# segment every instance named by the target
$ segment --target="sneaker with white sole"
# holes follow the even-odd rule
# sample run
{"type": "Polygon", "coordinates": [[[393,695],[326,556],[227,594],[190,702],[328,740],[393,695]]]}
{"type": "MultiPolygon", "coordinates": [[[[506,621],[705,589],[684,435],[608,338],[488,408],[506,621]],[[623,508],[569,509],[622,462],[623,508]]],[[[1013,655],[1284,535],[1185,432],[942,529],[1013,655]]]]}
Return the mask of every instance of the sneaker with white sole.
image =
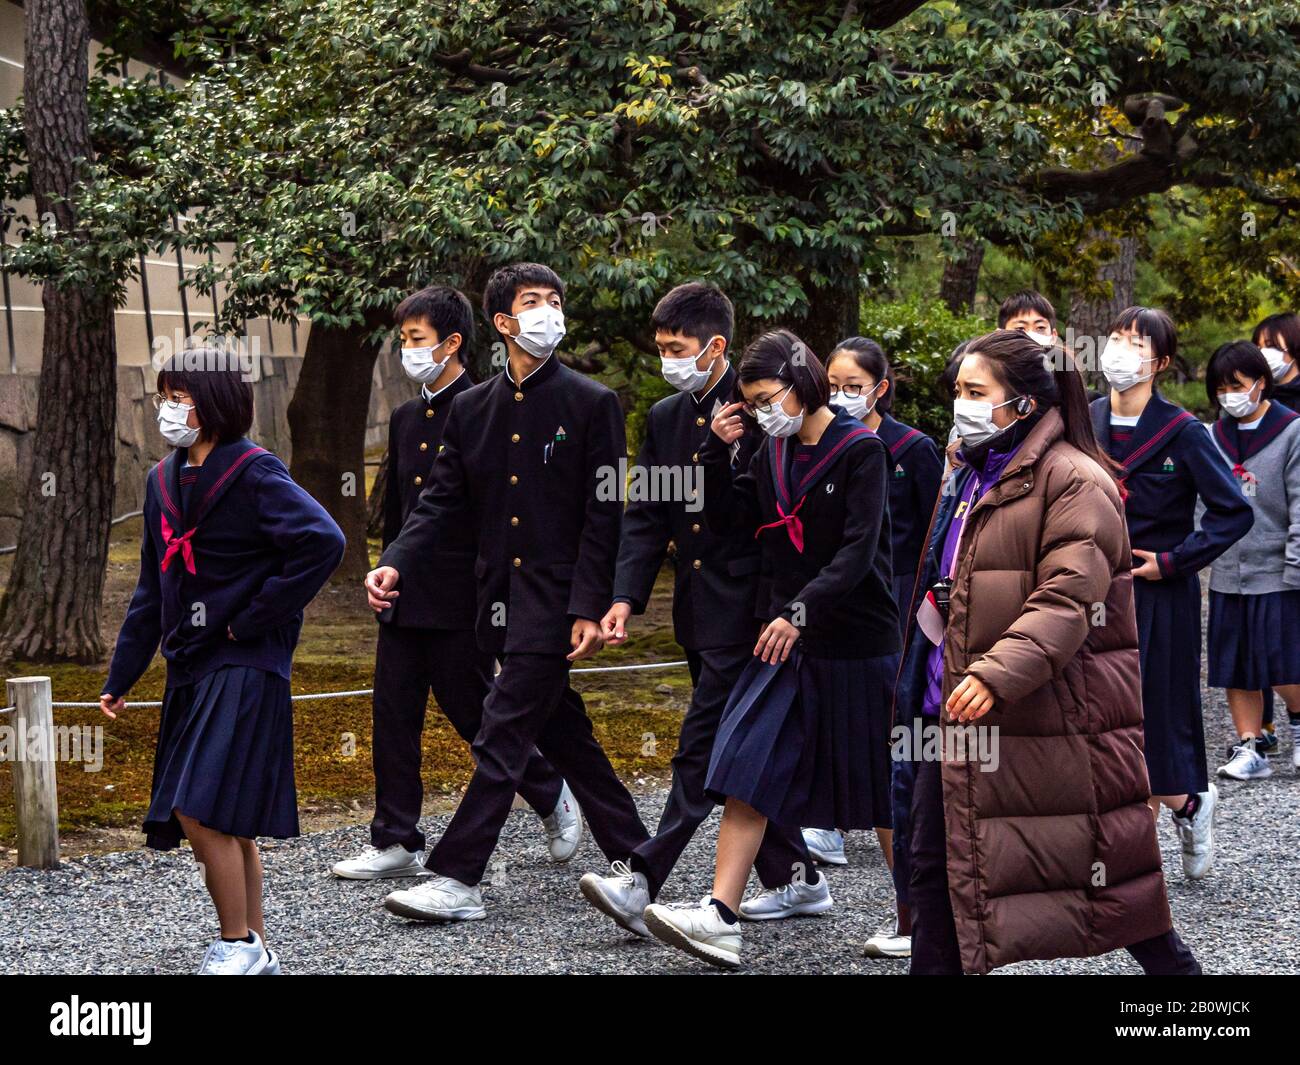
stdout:
{"type": "Polygon", "coordinates": [[[1294,769],[1300,772],[1300,720],[1291,720],[1290,726],[1292,741],[1292,764],[1294,769]]]}
{"type": "Polygon", "coordinates": [[[1268,778],[1273,774],[1267,759],[1257,752],[1255,738],[1241,740],[1233,749],[1233,755],[1229,761],[1218,768],[1217,775],[1244,781],[1268,778]]]}
{"type": "Polygon", "coordinates": [[[836,829],[814,829],[804,828],[802,832],[804,843],[812,857],[821,864],[844,866],[848,864],[844,846],[844,836],[836,829]]]}
{"type": "Polygon", "coordinates": [[[1218,794],[1217,786],[1211,782],[1207,791],[1198,794],[1199,805],[1191,818],[1181,818],[1175,814],[1172,818],[1180,839],[1184,874],[1187,879],[1194,880],[1203,878],[1212,868],[1214,853],[1213,824],[1216,813],[1218,794]]]}
{"type": "Polygon", "coordinates": [[[800,879],[778,888],[765,889],[740,904],[739,916],[743,919],[753,921],[785,919],[789,917],[817,915],[828,911],[834,906],[826,875],[820,875],[816,883],[811,885],[800,879]]]}
{"type": "Polygon", "coordinates": [[[239,941],[232,943],[220,938],[210,944],[197,971],[197,975],[262,975],[271,960],[261,939],[256,932],[251,932],[252,942],[239,941]]]}
{"type": "Polygon", "coordinates": [[[713,965],[724,968],[735,968],[739,966],[742,940],[739,924],[727,924],[715,905],[670,906],[650,903],[644,911],[644,921],[649,931],[662,942],[713,965]]]}
{"type": "Polygon", "coordinates": [[[340,878],[358,880],[372,880],[409,877],[422,877],[431,875],[422,862],[423,852],[410,851],[398,843],[385,848],[368,847],[358,856],[335,863],[331,868],[332,875],[340,878]]]}
{"type": "Polygon", "coordinates": [[[896,914],[881,926],[865,943],[863,953],[865,957],[880,958],[911,958],[911,936],[898,933],[898,919],[896,914]]]}
{"type": "Polygon", "coordinates": [[[583,837],[584,825],[580,809],[566,781],[562,785],[560,796],[554,811],[542,820],[547,839],[548,850],[552,861],[558,863],[568,862],[576,853],[583,837]]]}
{"type": "Polygon", "coordinates": [[[279,956],[272,950],[268,946],[267,950],[268,958],[268,962],[261,975],[281,975],[282,973],[279,956]]]}
{"type": "Polygon", "coordinates": [[[611,875],[603,877],[593,873],[584,874],[579,883],[580,891],[590,903],[624,929],[647,939],[650,935],[644,920],[644,912],[650,901],[647,879],[643,873],[633,871],[622,860],[611,863],[611,875]]]}
{"type": "Polygon", "coordinates": [[[426,882],[409,889],[394,891],[385,897],[384,906],[391,913],[414,920],[434,922],[453,922],[483,919],[486,915],[479,887],[466,885],[452,878],[435,875],[426,882]]]}

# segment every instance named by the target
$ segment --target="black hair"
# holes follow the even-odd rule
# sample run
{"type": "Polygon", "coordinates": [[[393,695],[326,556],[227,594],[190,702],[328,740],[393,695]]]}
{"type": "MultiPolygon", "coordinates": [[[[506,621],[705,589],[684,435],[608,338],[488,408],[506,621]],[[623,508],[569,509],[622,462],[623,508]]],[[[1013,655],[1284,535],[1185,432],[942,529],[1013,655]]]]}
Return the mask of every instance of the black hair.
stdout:
{"type": "Polygon", "coordinates": [[[1218,406],[1218,388],[1237,383],[1237,373],[1248,379],[1263,379],[1265,383],[1261,399],[1270,395],[1273,389],[1274,379],[1266,359],[1257,345],[1251,341],[1237,340],[1225,343],[1215,350],[1207,363],[1205,380],[1207,396],[1210,402],[1218,406]]]}
{"type": "Polygon", "coordinates": [[[1171,316],[1161,309],[1141,306],[1132,306],[1121,312],[1110,325],[1109,333],[1116,333],[1134,329],[1138,335],[1150,341],[1152,354],[1157,360],[1157,368],[1161,359],[1167,359],[1171,362],[1176,357],[1178,349],[1177,328],[1171,316]]]}
{"type": "Polygon", "coordinates": [[[1048,299],[1034,289],[1018,291],[1004,299],[999,308],[998,315],[998,329],[1003,329],[1011,318],[1027,312],[1037,313],[1048,319],[1055,331],[1057,324],[1057,319],[1054,307],[1048,299]]]}
{"type": "Polygon", "coordinates": [[[218,343],[186,348],[170,357],[158,371],[156,388],[159,394],[169,389],[185,392],[191,397],[200,426],[200,439],[221,443],[232,442],[245,436],[251,428],[254,408],[254,394],[246,357],[238,346],[218,343]]]}
{"type": "Polygon", "coordinates": [[[1118,481],[1118,464],[1099,446],[1092,424],[1087,393],[1072,355],[1061,344],[1045,347],[1018,330],[1001,329],[969,341],[963,357],[978,355],[988,361],[994,376],[1008,391],[1008,398],[1031,397],[1037,401],[1037,410],[1042,412],[1055,406],[1061,413],[1064,440],[1095,461],[1118,481]]]}
{"type": "Polygon", "coordinates": [[[937,387],[942,398],[948,401],[952,400],[956,391],[956,381],[963,358],[972,341],[968,339],[959,343],[953,350],[944,369],[940,374],[937,380],[937,387]]]}
{"type": "Polygon", "coordinates": [[[483,309],[490,327],[495,330],[494,320],[497,313],[510,314],[519,289],[526,286],[535,285],[555,290],[559,295],[563,306],[565,291],[564,283],[552,269],[542,264],[527,262],[518,262],[497,268],[488,279],[483,296],[483,309]]]}
{"type": "Polygon", "coordinates": [[[750,383],[765,379],[776,379],[792,383],[794,391],[806,412],[811,413],[830,403],[829,382],[825,368],[812,350],[791,331],[781,328],[762,334],[745,349],[738,370],[739,383],[750,383]]]}
{"type": "Polygon", "coordinates": [[[881,346],[875,341],[865,337],[855,336],[840,341],[835,347],[827,360],[827,368],[841,353],[850,356],[861,370],[871,375],[878,385],[881,381],[888,381],[889,385],[884,394],[875,401],[875,410],[886,413],[892,410],[892,401],[894,393],[894,378],[891,365],[881,346]]]}
{"type": "Polygon", "coordinates": [[[409,322],[424,320],[437,334],[440,343],[454,334],[460,334],[462,342],[462,351],[467,352],[474,339],[474,317],[472,305],[466,296],[453,287],[445,285],[434,285],[422,289],[408,296],[400,302],[394,312],[394,322],[399,328],[409,322]]]}
{"type": "Polygon", "coordinates": [[[651,319],[652,328],[695,338],[704,346],[715,336],[722,336],[726,344],[730,346],[734,325],[734,309],[731,301],[715,284],[697,281],[677,285],[656,304],[651,319]]]}
{"type": "Polygon", "coordinates": [[[1277,346],[1276,341],[1280,339],[1288,355],[1294,360],[1300,361],[1300,315],[1292,312],[1285,312],[1267,316],[1257,324],[1251,338],[1253,343],[1262,348],[1266,337],[1274,342],[1271,346],[1277,346]]]}

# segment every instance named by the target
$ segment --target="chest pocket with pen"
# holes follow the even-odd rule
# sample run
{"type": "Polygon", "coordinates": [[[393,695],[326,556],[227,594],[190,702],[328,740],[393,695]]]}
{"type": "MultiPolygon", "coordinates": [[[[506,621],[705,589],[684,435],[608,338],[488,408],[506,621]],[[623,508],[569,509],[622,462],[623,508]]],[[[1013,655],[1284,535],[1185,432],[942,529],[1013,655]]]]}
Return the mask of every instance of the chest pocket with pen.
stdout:
{"type": "Polygon", "coordinates": [[[543,435],[543,442],[535,446],[540,447],[542,467],[547,471],[565,470],[569,467],[571,456],[575,453],[576,444],[563,424],[559,424],[552,432],[543,435]]]}

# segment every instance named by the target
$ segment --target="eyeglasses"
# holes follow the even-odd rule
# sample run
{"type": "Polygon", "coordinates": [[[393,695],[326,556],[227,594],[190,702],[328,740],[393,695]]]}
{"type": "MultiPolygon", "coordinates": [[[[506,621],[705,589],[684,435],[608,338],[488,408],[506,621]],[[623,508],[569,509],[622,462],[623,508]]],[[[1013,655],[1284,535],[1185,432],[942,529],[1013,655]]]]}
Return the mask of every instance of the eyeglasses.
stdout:
{"type": "Polygon", "coordinates": [[[159,410],[165,405],[171,410],[176,411],[192,408],[193,404],[180,401],[173,401],[161,394],[154,394],[152,398],[153,405],[155,410],[159,410]]]}
{"type": "Polygon", "coordinates": [[[830,385],[830,396],[833,398],[839,395],[843,395],[849,398],[858,398],[862,396],[864,392],[869,395],[874,391],[876,386],[867,386],[859,384],[847,384],[843,386],[830,385]]]}
{"type": "Polygon", "coordinates": [[[742,402],[742,408],[746,414],[752,417],[757,413],[770,413],[779,400],[794,387],[792,383],[776,395],[761,403],[742,402]]]}

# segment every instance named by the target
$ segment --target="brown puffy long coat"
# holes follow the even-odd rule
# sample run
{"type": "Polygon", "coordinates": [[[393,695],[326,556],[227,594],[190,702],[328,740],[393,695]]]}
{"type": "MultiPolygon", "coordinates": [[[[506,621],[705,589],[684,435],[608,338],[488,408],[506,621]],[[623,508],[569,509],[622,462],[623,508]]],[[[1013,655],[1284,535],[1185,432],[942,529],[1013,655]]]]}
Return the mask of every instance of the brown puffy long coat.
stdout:
{"type": "MultiPolygon", "coordinates": [[[[1112,479],[1097,463],[1063,440],[1061,415],[1052,409],[1033,428],[998,480],[972,508],[960,549],[944,649],[944,699],[968,672],[983,681],[995,695],[995,706],[979,723],[997,726],[999,764],[995,772],[982,771],[976,758],[943,761],[942,770],[949,887],[964,971],[981,972],[1024,959],[1096,955],[1164,933],[1171,925],[1143,755],[1141,691],[1128,536],[1120,496],[1112,479]]],[[[905,723],[919,712],[924,685],[900,681],[897,715],[905,723]]],[[[924,657],[925,638],[913,625],[904,673],[924,657]]]]}

